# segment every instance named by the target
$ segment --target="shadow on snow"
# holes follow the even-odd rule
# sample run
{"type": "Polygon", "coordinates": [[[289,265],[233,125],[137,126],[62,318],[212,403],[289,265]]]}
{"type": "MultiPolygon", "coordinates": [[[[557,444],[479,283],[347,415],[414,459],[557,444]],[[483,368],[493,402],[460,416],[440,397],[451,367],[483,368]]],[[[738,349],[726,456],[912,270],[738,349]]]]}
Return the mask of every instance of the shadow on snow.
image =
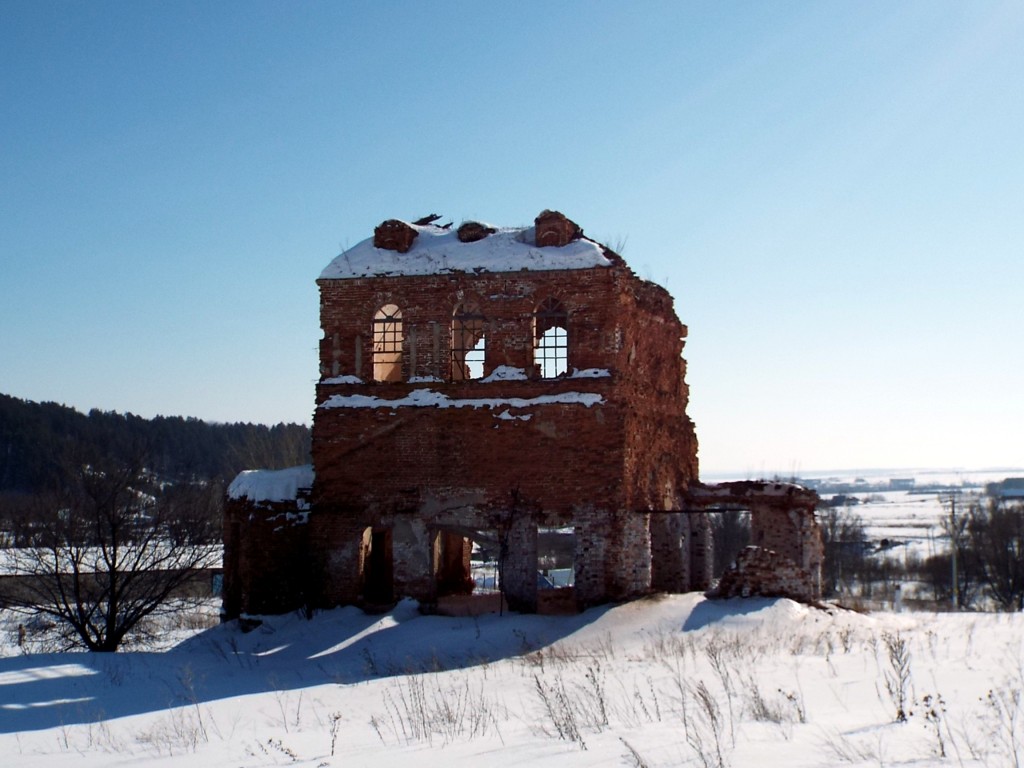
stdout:
{"type": "Polygon", "coordinates": [[[413,601],[404,601],[385,615],[367,615],[356,608],[341,608],[317,614],[310,622],[296,614],[268,617],[257,629],[244,634],[235,621],[210,629],[165,652],[79,653],[45,654],[0,658],[0,733],[36,730],[154,712],[243,695],[289,690],[324,684],[350,684],[392,676],[465,668],[522,655],[546,646],[577,631],[600,618],[608,607],[595,608],[578,615],[557,617],[513,614],[457,618],[421,615],[413,601]]]}
{"type": "MultiPolygon", "coordinates": [[[[0,733],[37,730],[163,711],[245,695],[287,691],[319,685],[345,685],[394,676],[462,669],[523,655],[548,646],[599,621],[613,606],[598,607],[573,616],[497,615],[458,618],[420,615],[414,601],[404,601],[385,615],[368,615],[352,607],[323,612],[308,621],[298,614],[266,617],[262,625],[244,634],[234,621],[198,634],[166,652],[148,652],[43,654],[0,658],[0,733]]],[[[691,604],[680,629],[690,633],[730,619],[749,617],[778,603],[778,598],[698,599],[691,604]]]]}
{"type": "Polygon", "coordinates": [[[718,622],[732,617],[743,616],[761,611],[786,598],[747,597],[749,598],[710,599],[697,603],[684,622],[682,627],[682,631],[696,631],[718,622]]]}

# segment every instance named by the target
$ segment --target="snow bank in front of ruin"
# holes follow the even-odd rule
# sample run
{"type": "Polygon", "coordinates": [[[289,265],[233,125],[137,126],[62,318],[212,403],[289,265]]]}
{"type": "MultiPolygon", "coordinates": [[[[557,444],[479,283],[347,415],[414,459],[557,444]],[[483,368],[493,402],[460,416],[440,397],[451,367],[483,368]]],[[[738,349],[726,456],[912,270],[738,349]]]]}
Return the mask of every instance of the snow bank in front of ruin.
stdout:
{"type": "Polygon", "coordinates": [[[303,465],[280,470],[249,470],[241,472],[228,487],[228,496],[232,499],[246,498],[254,502],[283,502],[296,500],[300,490],[312,488],[314,478],[313,465],[303,465]]]}
{"type": "Polygon", "coordinates": [[[466,243],[460,241],[455,230],[431,226],[408,225],[419,232],[409,251],[405,253],[374,247],[372,236],[338,255],[321,273],[320,279],[346,279],[379,276],[395,276],[463,273],[533,271],[579,269],[612,266],[600,245],[585,238],[576,239],[564,246],[536,246],[534,228],[497,228],[494,233],[478,241],[466,243]]]}

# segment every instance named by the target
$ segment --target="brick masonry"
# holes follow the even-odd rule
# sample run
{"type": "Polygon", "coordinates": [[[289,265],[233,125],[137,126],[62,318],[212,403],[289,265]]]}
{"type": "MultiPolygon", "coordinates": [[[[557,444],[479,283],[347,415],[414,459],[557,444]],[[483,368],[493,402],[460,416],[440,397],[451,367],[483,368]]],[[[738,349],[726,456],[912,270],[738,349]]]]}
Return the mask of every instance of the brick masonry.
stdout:
{"type": "MultiPolygon", "coordinates": [[[[688,509],[691,486],[698,486],[697,441],[687,408],[686,362],[682,356],[686,332],[665,289],[638,278],[618,255],[604,248],[605,264],[583,268],[389,275],[320,280],[322,338],[313,433],[314,478],[308,518],[287,528],[276,524],[283,509],[242,499],[229,500],[225,526],[226,616],[348,604],[380,605],[408,595],[426,606],[469,590],[469,540],[488,539],[498,548],[503,591],[510,608],[527,611],[570,602],[578,608],[656,591],[683,591],[710,587],[710,529],[703,509],[688,509]],[[542,528],[573,532],[575,587],[559,596],[538,597],[538,530],[542,528]],[[552,298],[565,310],[567,373],[544,379],[534,359],[538,307],[552,298]],[[482,378],[468,380],[452,373],[453,313],[469,305],[482,317],[485,341],[482,378]],[[374,382],[374,316],[386,304],[400,308],[401,375],[388,382],[374,382]]],[[[537,218],[536,232],[555,243],[545,253],[583,236],[578,226],[556,212],[546,211],[537,218]]],[[[408,253],[419,230],[391,219],[375,232],[375,246],[408,253]]],[[[778,547],[787,534],[767,525],[763,535],[778,547]]],[[[483,240],[495,230],[476,225],[468,242],[483,240]]]]}
{"type": "Polygon", "coordinates": [[[821,598],[821,567],[824,553],[821,534],[814,511],[819,500],[815,492],[791,483],[751,481],[741,481],[710,486],[696,483],[689,488],[688,502],[692,508],[710,509],[727,507],[749,509],[751,521],[751,544],[738,557],[736,562],[721,578],[709,595],[722,598],[757,595],[766,596],[786,596],[807,602],[814,602],[821,598]]]}

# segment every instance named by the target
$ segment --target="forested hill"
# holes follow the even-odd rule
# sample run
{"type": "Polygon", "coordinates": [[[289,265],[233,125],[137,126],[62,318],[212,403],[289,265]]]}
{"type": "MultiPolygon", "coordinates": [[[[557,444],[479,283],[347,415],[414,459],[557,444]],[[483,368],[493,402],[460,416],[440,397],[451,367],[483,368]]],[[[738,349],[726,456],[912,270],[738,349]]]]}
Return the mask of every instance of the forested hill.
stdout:
{"type": "Polygon", "coordinates": [[[241,470],[253,468],[281,468],[309,462],[310,432],[308,427],[295,424],[259,425],[244,423],[227,424],[211,423],[193,418],[159,416],[151,419],[93,409],[86,415],[70,407],[50,402],[38,403],[0,394],[0,491],[33,493],[47,489],[70,460],[91,456],[125,462],[141,455],[147,467],[166,480],[214,479],[229,480],[241,470]]]}

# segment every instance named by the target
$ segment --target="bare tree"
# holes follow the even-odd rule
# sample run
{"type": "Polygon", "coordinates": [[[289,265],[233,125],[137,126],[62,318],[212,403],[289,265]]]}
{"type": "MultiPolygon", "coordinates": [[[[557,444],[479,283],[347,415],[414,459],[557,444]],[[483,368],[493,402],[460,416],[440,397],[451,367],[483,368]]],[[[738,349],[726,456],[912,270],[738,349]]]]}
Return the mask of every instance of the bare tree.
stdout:
{"type": "Polygon", "coordinates": [[[92,651],[115,651],[130,634],[140,631],[144,619],[171,610],[170,599],[186,594],[195,584],[198,572],[220,564],[219,487],[196,486],[165,493],[147,473],[141,458],[115,466],[95,462],[79,463],[66,475],[64,488],[36,501],[31,545],[7,553],[17,579],[6,598],[12,607],[47,618],[66,646],[83,646],[92,651]]]}
{"type": "Polygon", "coordinates": [[[737,510],[733,509],[719,512],[710,516],[713,544],[713,572],[716,577],[721,576],[725,571],[735,560],[737,556],[750,542],[750,513],[746,510],[737,510]]]}
{"type": "Polygon", "coordinates": [[[939,522],[950,543],[950,553],[933,557],[930,563],[934,581],[942,578],[941,568],[945,567],[947,583],[951,585],[949,591],[955,610],[966,610],[973,607],[981,587],[979,553],[974,534],[971,529],[971,522],[976,516],[973,511],[978,505],[977,499],[962,499],[959,493],[950,493],[939,497],[946,512],[939,522]]]}
{"type": "Polygon", "coordinates": [[[824,551],[823,574],[823,591],[826,596],[836,595],[843,589],[859,574],[863,575],[867,551],[867,537],[862,519],[847,506],[831,506],[817,512],[820,526],[824,551]]]}
{"type": "Polygon", "coordinates": [[[992,498],[986,506],[976,502],[971,508],[968,529],[971,545],[977,559],[979,575],[987,593],[1003,610],[1014,611],[1024,610],[1024,504],[1006,504],[992,498]]]}

